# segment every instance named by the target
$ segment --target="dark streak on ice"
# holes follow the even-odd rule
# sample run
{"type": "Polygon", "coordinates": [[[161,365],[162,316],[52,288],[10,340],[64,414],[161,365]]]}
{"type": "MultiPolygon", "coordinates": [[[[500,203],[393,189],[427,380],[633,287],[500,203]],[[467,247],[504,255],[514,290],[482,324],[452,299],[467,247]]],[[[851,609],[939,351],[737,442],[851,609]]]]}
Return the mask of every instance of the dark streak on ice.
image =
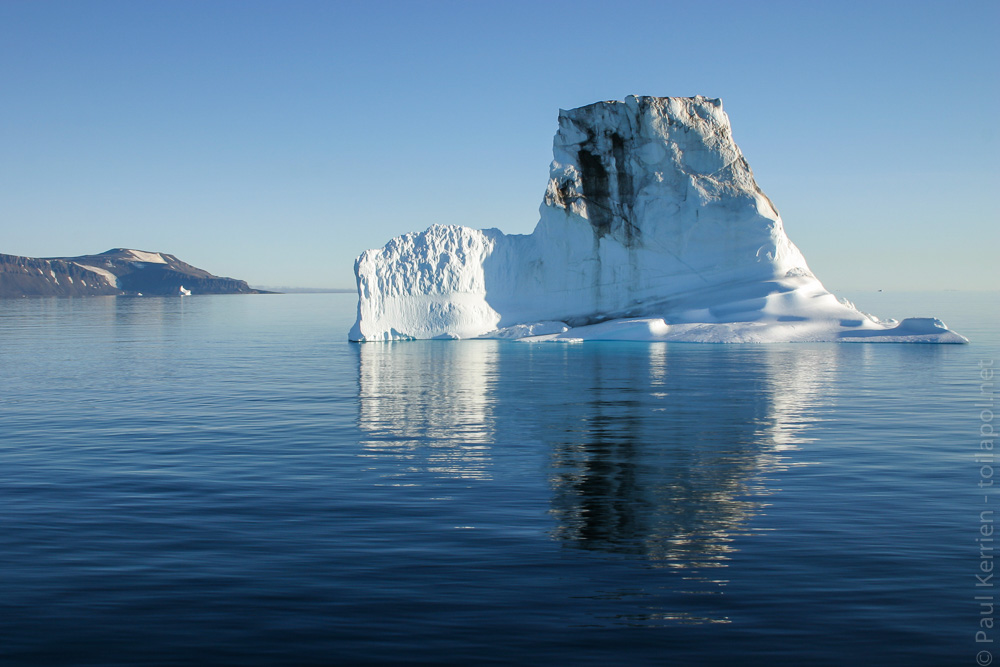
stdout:
{"type": "Polygon", "coordinates": [[[582,194],[587,206],[588,217],[598,238],[620,230],[620,241],[627,247],[635,246],[640,232],[632,220],[635,195],[632,177],[628,169],[628,153],[625,140],[616,131],[605,135],[611,142],[610,156],[597,145],[597,138],[593,129],[586,127],[587,139],[578,151],[582,194]],[[612,191],[612,173],[615,187],[612,191]]]}

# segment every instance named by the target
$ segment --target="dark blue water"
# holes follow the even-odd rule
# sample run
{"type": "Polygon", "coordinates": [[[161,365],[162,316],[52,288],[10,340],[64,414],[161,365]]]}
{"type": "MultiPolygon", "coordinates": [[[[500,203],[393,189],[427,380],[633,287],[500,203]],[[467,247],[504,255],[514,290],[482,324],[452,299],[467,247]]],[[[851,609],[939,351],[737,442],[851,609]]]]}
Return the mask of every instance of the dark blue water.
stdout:
{"type": "Polygon", "coordinates": [[[985,503],[979,462],[980,362],[1000,363],[996,295],[949,295],[858,303],[886,315],[937,315],[974,340],[970,346],[893,345],[530,344],[493,341],[440,341],[355,345],[344,342],[355,311],[351,295],[38,299],[0,302],[0,662],[12,664],[625,664],[868,665],[976,664],[981,617],[975,575],[980,573],[980,515],[985,503]]]}

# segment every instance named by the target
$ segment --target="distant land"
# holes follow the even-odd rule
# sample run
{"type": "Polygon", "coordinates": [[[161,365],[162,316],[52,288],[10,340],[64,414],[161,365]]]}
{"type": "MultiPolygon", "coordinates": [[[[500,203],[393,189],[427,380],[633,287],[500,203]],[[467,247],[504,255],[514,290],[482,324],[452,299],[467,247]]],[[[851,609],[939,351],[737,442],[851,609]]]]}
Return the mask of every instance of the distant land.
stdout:
{"type": "Polygon", "coordinates": [[[215,275],[186,263],[169,254],[122,248],[115,248],[99,254],[73,257],[37,258],[0,254],[0,298],[9,298],[39,296],[83,296],[116,295],[124,296],[210,294],[256,294],[268,292],[251,288],[245,281],[215,275]]]}
{"type": "Polygon", "coordinates": [[[278,286],[253,286],[253,289],[268,293],[281,293],[294,294],[292,293],[307,294],[344,293],[357,294],[357,288],[318,288],[300,287],[278,286]]]}

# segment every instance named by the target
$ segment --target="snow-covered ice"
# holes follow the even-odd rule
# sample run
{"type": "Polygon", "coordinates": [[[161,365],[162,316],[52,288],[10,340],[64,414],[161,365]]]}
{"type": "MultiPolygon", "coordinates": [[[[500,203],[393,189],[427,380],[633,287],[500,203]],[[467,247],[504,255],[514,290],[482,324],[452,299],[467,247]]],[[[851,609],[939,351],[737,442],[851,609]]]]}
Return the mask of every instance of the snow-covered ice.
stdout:
{"type": "Polygon", "coordinates": [[[105,269],[88,265],[86,265],[75,262],[73,263],[81,268],[99,275],[111,286],[115,287],[119,287],[118,277],[109,271],[105,269]]]}
{"type": "Polygon", "coordinates": [[[498,230],[439,225],[390,240],[383,248],[365,251],[354,264],[359,293],[358,318],[348,337],[355,342],[424,338],[512,338],[524,340],[658,340],[700,342],[861,341],[963,343],[968,341],[932,317],[883,322],[830,294],[809,269],[802,254],[786,236],[778,210],[757,185],[750,168],[732,137],[729,120],[719,99],[630,97],[621,102],[602,102],[560,113],[548,185],[536,228],[531,235],[506,235],[498,230]]]}
{"type": "Polygon", "coordinates": [[[135,261],[147,263],[157,263],[166,264],[167,261],[161,254],[129,249],[124,253],[132,257],[133,257],[135,261]]]}

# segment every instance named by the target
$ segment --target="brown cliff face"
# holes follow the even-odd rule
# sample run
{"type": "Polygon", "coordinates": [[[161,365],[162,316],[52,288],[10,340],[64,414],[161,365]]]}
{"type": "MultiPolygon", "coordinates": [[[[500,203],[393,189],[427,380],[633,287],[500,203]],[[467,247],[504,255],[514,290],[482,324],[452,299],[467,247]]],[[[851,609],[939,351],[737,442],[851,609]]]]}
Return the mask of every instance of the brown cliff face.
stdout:
{"type": "Polygon", "coordinates": [[[182,289],[193,294],[245,294],[258,293],[244,281],[218,276],[180,261],[173,255],[118,248],[100,254],[58,258],[34,258],[0,254],[0,298],[43,296],[156,295],[178,295],[182,289]]]}

